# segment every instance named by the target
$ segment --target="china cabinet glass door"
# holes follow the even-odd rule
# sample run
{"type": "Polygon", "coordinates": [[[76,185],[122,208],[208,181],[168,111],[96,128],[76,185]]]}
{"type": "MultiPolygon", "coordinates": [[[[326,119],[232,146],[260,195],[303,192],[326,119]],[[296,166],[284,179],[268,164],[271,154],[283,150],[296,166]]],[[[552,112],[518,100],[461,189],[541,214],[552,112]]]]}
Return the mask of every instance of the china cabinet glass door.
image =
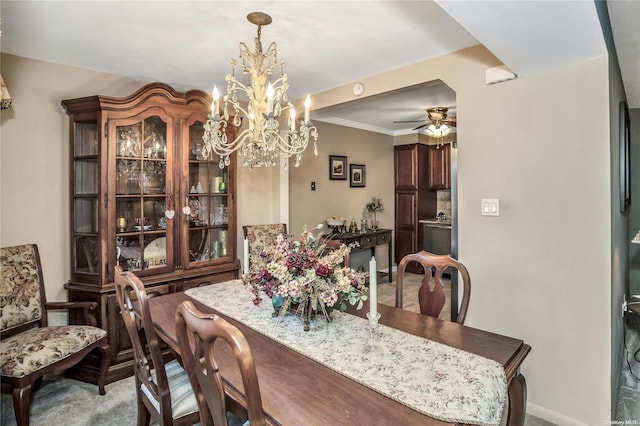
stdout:
{"type": "Polygon", "coordinates": [[[202,150],[204,129],[203,122],[197,121],[189,126],[188,181],[188,194],[185,201],[189,213],[185,215],[185,219],[188,223],[187,241],[188,247],[189,265],[194,266],[200,262],[221,259],[229,260],[232,255],[231,242],[229,238],[229,176],[227,167],[219,168],[219,157],[212,153],[206,158],[202,156],[202,150]]]}
{"type": "Polygon", "coordinates": [[[100,174],[99,159],[99,127],[96,120],[84,122],[79,121],[75,123],[75,134],[73,152],[73,211],[72,215],[73,221],[73,267],[76,272],[94,275],[99,275],[99,178],[100,174]]]}
{"type": "Polygon", "coordinates": [[[143,275],[148,271],[159,272],[163,269],[172,269],[172,250],[166,247],[172,247],[172,221],[168,220],[167,209],[172,207],[173,199],[167,188],[170,184],[171,168],[168,158],[171,146],[167,120],[157,115],[154,115],[129,124],[116,121],[111,128],[115,133],[115,195],[116,203],[115,214],[113,218],[116,237],[116,254],[119,264],[125,269],[143,275]]]}

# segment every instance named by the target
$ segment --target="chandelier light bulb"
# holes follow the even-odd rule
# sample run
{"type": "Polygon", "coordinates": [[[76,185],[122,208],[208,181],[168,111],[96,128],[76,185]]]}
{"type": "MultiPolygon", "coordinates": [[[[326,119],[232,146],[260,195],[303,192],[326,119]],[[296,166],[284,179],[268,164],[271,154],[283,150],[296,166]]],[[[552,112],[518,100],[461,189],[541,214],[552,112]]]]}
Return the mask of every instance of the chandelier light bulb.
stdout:
{"type": "Polygon", "coordinates": [[[305,101],[305,117],[304,119],[305,123],[309,122],[309,113],[311,102],[310,96],[309,93],[305,101]]]}
{"type": "Polygon", "coordinates": [[[267,99],[267,114],[268,114],[272,113],[273,109],[273,105],[274,91],[273,87],[270,82],[269,84],[266,91],[267,99]]]}
{"type": "Polygon", "coordinates": [[[290,110],[290,120],[289,125],[291,129],[292,132],[295,132],[296,125],[295,121],[296,115],[295,109],[292,107],[290,110]]]}
{"type": "Polygon", "coordinates": [[[214,115],[218,114],[219,108],[219,103],[220,95],[218,90],[215,84],[212,93],[213,102],[212,105],[212,115],[214,115]]]}

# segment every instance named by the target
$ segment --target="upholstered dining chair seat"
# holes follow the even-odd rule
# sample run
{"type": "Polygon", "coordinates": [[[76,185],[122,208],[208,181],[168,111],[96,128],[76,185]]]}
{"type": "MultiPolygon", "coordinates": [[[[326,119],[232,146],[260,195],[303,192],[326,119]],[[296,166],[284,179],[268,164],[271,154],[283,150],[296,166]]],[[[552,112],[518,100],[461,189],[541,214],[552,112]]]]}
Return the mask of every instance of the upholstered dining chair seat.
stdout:
{"type": "Polygon", "coordinates": [[[91,326],[69,325],[67,326],[58,326],[44,327],[16,335],[5,339],[0,342],[0,368],[3,376],[21,378],[76,353],[103,338],[107,334],[105,330],[91,326]]]}
{"type": "MultiPolygon", "coordinates": [[[[170,391],[172,416],[174,420],[198,410],[197,402],[191,386],[189,378],[186,372],[177,360],[174,359],[165,364],[165,371],[167,376],[168,386],[170,391]]],[[[141,383],[141,389],[153,404],[159,412],[160,408],[159,402],[153,396],[144,383],[141,383]]],[[[151,373],[156,382],[155,369],[151,373]]]]}

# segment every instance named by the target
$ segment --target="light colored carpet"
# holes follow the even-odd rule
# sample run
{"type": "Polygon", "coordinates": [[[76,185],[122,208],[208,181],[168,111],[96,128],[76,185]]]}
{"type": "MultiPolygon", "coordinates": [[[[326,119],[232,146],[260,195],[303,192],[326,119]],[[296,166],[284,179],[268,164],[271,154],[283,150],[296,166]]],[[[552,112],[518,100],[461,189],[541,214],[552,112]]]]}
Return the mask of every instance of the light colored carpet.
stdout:
{"type": "MultiPolygon", "coordinates": [[[[106,396],[99,395],[97,386],[55,375],[50,375],[45,377],[41,388],[34,393],[31,406],[30,426],[90,426],[130,426],[135,425],[137,414],[134,381],[133,377],[106,385],[106,396]]],[[[4,426],[16,426],[11,395],[2,393],[1,406],[0,424],[4,426]]]]}

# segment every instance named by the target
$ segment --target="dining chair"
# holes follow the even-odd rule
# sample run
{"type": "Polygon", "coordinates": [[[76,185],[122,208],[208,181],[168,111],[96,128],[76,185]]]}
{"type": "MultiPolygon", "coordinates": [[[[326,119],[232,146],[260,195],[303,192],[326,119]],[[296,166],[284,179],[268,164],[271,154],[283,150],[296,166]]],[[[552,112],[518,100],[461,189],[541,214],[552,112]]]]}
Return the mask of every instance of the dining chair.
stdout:
{"type": "Polygon", "coordinates": [[[405,276],[405,270],[408,264],[412,262],[418,262],[424,268],[424,275],[421,286],[418,291],[418,299],[421,314],[435,317],[439,316],[444,306],[446,298],[444,291],[443,274],[447,268],[454,268],[462,278],[463,288],[462,300],[457,315],[456,322],[460,324],[464,323],[469,303],[471,286],[469,273],[464,265],[449,255],[438,255],[423,251],[406,255],[402,258],[398,266],[396,285],[396,307],[403,308],[403,287],[405,276]],[[433,275],[433,285],[431,285],[432,279],[433,275]]]}
{"type": "Polygon", "coordinates": [[[129,271],[124,272],[120,266],[115,266],[115,279],[116,297],[124,323],[132,344],[134,359],[134,372],[138,411],[137,426],[149,425],[151,419],[163,426],[170,425],[196,425],[200,419],[195,395],[186,372],[176,358],[165,363],[159,341],[155,333],[148,303],[148,297],[144,285],[136,275],[129,271]]]}
{"type": "Polygon", "coordinates": [[[110,351],[106,331],[96,326],[97,322],[92,312],[98,307],[96,302],[46,302],[44,281],[39,252],[36,243],[0,248],[0,366],[2,391],[12,391],[14,412],[18,426],[29,425],[32,390],[38,387],[46,373],[63,371],[75,366],[94,350],[100,351],[101,364],[97,379],[99,394],[105,395],[105,381],[110,359],[110,351]],[[48,326],[48,311],[62,309],[79,313],[75,316],[83,325],[48,326]]]}
{"type": "MultiPolygon", "coordinates": [[[[287,227],[286,223],[277,223],[275,224],[245,225],[241,228],[243,228],[244,237],[248,240],[249,248],[249,253],[252,254],[260,253],[264,247],[272,246],[276,243],[277,236],[281,234],[285,236],[287,235],[287,227]]],[[[252,261],[249,257],[249,263],[252,261]]]]}
{"type": "Polygon", "coordinates": [[[193,388],[198,396],[202,426],[222,425],[229,426],[229,408],[232,403],[226,392],[216,359],[216,340],[220,338],[229,345],[233,352],[241,375],[246,403],[246,416],[248,420],[244,425],[261,426],[266,424],[255,365],[251,349],[245,337],[240,330],[216,314],[206,314],[197,309],[191,301],[185,301],[176,310],[176,331],[184,365],[189,374],[193,388]]]}

